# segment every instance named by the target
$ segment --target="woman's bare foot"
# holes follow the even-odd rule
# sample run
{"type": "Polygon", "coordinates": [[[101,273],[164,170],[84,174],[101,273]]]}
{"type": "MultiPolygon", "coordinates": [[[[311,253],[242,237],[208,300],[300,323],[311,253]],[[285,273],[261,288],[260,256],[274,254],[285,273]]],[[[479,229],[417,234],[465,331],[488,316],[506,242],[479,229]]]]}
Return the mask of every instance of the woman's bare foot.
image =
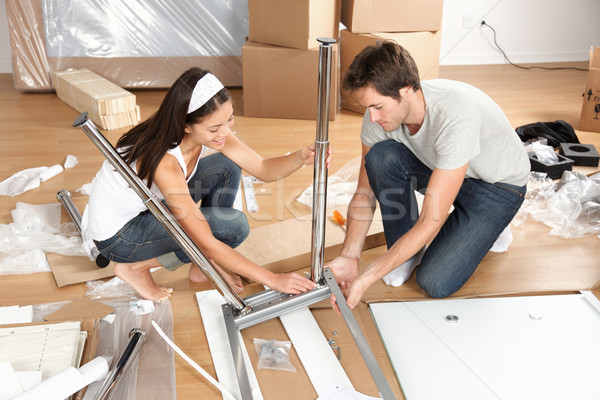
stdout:
{"type": "Polygon", "coordinates": [[[161,265],[155,259],[151,259],[143,261],[131,263],[115,263],[113,268],[116,275],[128,284],[141,296],[145,299],[155,301],[160,301],[169,297],[174,289],[158,286],[151,276],[150,269],[161,265]]]}
{"type": "MultiPolygon", "coordinates": [[[[243,290],[243,286],[241,278],[236,274],[230,274],[226,272],[219,267],[213,262],[212,263],[221,275],[237,293],[241,293],[243,290]]],[[[203,282],[208,281],[206,277],[199,267],[192,263],[190,266],[189,274],[188,277],[191,282],[203,282]]]]}

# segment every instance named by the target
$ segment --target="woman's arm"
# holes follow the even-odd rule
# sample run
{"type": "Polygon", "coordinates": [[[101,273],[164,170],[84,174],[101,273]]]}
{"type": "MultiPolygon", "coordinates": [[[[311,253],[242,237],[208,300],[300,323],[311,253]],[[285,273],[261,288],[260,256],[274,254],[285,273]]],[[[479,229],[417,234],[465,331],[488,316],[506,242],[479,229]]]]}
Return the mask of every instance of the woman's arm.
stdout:
{"type": "Polygon", "coordinates": [[[207,258],[214,260],[222,268],[244,276],[251,280],[255,281],[281,292],[296,294],[312,289],[316,284],[296,273],[282,274],[276,274],[252,262],[236,251],[213,236],[209,225],[198,207],[191,197],[184,175],[176,159],[167,153],[160,163],[155,174],[155,182],[163,194],[174,217],[207,258]]]}
{"type": "MultiPolygon", "coordinates": [[[[226,143],[223,148],[222,153],[243,169],[260,180],[267,182],[279,180],[288,176],[304,165],[309,165],[314,163],[314,144],[310,145],[285,156],[264,159],[233,134],[228,136],[226,143]]],[[[330,167],[332,160],[332,150],[330,146],[326,160],[327,168],[330,167]]]]}

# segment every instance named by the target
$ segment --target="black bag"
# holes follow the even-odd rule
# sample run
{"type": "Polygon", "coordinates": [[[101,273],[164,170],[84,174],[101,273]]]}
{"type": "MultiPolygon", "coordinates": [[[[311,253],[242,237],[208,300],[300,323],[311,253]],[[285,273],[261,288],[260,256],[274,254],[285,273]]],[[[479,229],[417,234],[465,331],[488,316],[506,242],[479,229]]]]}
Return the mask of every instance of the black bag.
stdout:
{"type": "Polygon", "coordinates": [[[559,147],[561,143],[580,143],[572,126],[564,120],[559,120],[552,122],[538,122],[521,126],[516,128],[516,131],[522,142],[526,142],[531,139],[535,139],[539,137],[546,138],[549,146],[555,147],[559,147]]]}

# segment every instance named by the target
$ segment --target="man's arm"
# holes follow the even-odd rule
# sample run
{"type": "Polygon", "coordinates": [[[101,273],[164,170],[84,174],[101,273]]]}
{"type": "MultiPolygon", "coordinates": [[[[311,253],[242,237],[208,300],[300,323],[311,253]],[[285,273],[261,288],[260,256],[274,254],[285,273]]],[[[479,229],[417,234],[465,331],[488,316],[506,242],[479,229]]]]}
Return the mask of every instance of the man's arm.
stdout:
{"type": "Polygon", "coordinates": [[[376,204],[376,200],[369,183],[365,167],[365,156],[371,148],[363,144],[362,147],[362,158],[360,168],[357,188],[349,204],[348,209],[346,232],[340,255],[329,264],[338,282],[352,282],[359,274],[359,261],[367,234],[373,218],[376,204]]]}
{"type": "Polygon", "coordinates": [[[420,250],[436,236],[447,218],[449,210],[459,191],[464,179],[468,164],[451,170],[434,169],[428,185],[423,203],[423,208],[415,225],[407,233],[397,240],[392,247],[351,284],[346,293],[348,306],[352,309],[360,300],[365,292],[372,284],[410,258],[420,250]]]}

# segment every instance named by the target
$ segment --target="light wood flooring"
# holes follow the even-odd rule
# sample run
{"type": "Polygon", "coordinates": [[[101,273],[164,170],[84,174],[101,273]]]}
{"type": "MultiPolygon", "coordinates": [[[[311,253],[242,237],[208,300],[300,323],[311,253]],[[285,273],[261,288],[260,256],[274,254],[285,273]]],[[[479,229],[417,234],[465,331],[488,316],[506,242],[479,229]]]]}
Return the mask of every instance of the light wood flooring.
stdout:
{"type": "MultiPolygon", "coordinates": [[[[0,196],[0,224],[12,223],[10,212],[17,202],[40,204],[56,202],[56,191],[65,188],[73,192],[73,201],[82,211],[88,198],[74,191],[92,179],[104,158],[81,130],[70,127],[78,113],[59,100],[54,93],[21,93],[14,89],[12,75],[0,73],[0,181],[23,169],[62,163],[69,153],[79,158],[79,165],[42,184],[39,188],[15,197],[0,196]]],[[[513,227],[514,242],[506,253],[489,253],[467,284],[453,297],[508,295],[523,293],[566,292],[591,289],[600,279],[600,240],[595,236],[579,239],[566,239],[549,235],[550,228],[538,222],[526,221],[521,227],[513,227]]],[[[586,76],[586,72],[572,71],[521,70],[507,65],[489,66],[441,67],[440,77],[468,82],[487,92],[505,111],[513,126],[539,121],[565,120],[577,128],[586,76]]],[[[156,281],[176,289],[170,301],[173,309],[175,342],[193,359],[214,376],[214,370],[194,293],[211,288],[206,284],[194,284],[187,281],[187,267],[175,272],[155,272],[156,281]]],[[[242,89],[234,89],[236,116],[235,129],[241,138],[264,157],[281,155],[313,142],[315,137],[315,121],[254,118],[243,118],[242,89]]],[[[294,201],[297,195],[312,183],[312,168],[304,168],[282,182],[258,185],[257,195],[260,213],[248,216],[252,228],[311,213],[308,208],[294,201]]],[[[0,276],[0,306],[44,303],[75,298],[86,293],[85,283],[57,288],[51,272],[39,274],[0,276]]],[[[375,396],[376,392],[358,357],[341,318],[336,316],[325,303],[315,306],[315,315],[327,338],[336,330],[342,349],[342,363],[358,391],[375,396]]],[[[330,142],[334,148],[334,172],[360,153],[359,133],[362,116],[343,109],[330,124],[330,142]]],[[[268,389],[264,391],[266,399],[313,399],[317,397],[303,372],[286,375],[260,370],[257,377],[268,389]]],[[[176,355],[177,398],[182,399],[220,399],[219,393],[176,355]]],[[[367,291],[364,301],[423,299],[424,295],[412,277],[403,287],[393,289],[380,282],[367,291]]],[[[365,305],[355,311],[399,399],[403,397],[365,305]]],[[[278,319],[244,330],[245,343],[250,346],[252,337],[287,339],[278,319]]],[[[135,90],[143,119],[154,113],[166,90],[135,90]]],[[[577,131],[580,142],[594,144],[600,150],[600,133],[577,131]]],[[[383,246],[363,252],[363,268],[385,251],[383,246]]],[[[112,144],[126,129],[104,132],[112,144]]],[[[243,296],[259,290],[256,285],[248,285],[243,296]]],[[[297,356],[292,350],[292,362],[301,371],[297,356]]],[[[578,169],[588,174],[595,172],[596,168],[578,169]]],[[[576,63],[585,68],[587,63],[576,63]]]]}

